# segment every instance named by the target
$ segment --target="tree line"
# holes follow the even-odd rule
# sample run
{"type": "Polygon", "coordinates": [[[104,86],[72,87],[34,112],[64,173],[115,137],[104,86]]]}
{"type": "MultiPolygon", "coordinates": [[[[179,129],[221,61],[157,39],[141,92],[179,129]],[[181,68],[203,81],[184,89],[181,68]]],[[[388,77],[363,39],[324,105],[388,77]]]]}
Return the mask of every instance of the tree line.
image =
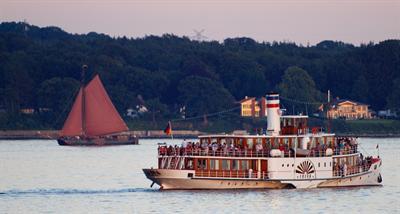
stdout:
{"type": "MultiPolygon", "coordinates": [[[[400,40],[389,40],[357,46],[337,41],[324,41],[312,46],[304,46],[289,42],[258,42],[250,38],[227,38],[223,42],[213,41],[197,41],[169,34],[139,38],[113,37],[93,32],[86,34],[70,34],[57,27],[38,27],[25,23],[5,22],[0,24],[0,128],[24,126],[27,120],[22,118],[20,110],[24,108],[32,108],[41,114],[32,120],[59,129],[67,114],[80,85],[81,68],[84,63],[89,67],[85,79],[90,80],[95,74],[99,74],[114,104],[122,116],[126,113],[126,109],[145,104],[153,120],[157,118],[178,118],[183,105],[187,117],[202,115],[231,108],[246,96],[260,97],[271,91],[278,91],[285,97],[312,103],[325,102],[327,89],[331,91],[334,97],[346,98],[369,104],[373,110],[389,109],[400,110],[400,40]]],[[[282,102],[289,109],[305,112],[305,106],[282,102]]]]}

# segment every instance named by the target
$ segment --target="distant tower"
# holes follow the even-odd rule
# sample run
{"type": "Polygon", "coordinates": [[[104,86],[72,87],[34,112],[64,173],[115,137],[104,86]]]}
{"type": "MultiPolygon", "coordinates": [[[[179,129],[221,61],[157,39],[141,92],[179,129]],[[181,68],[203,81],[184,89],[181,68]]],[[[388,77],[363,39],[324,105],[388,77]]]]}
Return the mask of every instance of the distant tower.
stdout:
{"type": "Polygon", "coordinates": [[[28,23],[26,19],[24,19],[23,24],[24,30],[23,28],[24,32],[24,33],[26,37],[27,31],[29,31],[29,28],[28,23]]]}
{"type": "Polygon", "coordinates": [[[269,135],[279,135],[280,129],[280,113],[281,115],[280,109],[280,105],[279,94],[277,93],[269,93],[266,95],[267,105],[267,131],[269,135]]]}
{"type": "Polygon", "coordinates": [[[202,41],[206,39],[208,39],[208,37],[204,36],[203,33],[205,30],[203,29],[199,31],[194,29],[193,32],[194,30],[195,35],[191,37],[193,40],[202,41]]]}

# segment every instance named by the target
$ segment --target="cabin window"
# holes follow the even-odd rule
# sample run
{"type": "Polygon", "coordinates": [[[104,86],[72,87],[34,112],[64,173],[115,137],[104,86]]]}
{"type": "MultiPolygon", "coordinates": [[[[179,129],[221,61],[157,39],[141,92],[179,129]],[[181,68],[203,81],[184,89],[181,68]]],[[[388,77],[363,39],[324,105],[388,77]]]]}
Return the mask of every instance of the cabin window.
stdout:
{"type": "Polygon", "coordinates": [[[262,144],[262,139],[261,138],[257,138],[256,141],[257,144],[262,144]]]}
{"type": "Polygon", "coordinates": [[[239,170],[239,160],[232,160],[232,170],[239,170]]]}
{"type": "Polygon", "coordinates": [[[222,169],[225,170],[230,170],[230,160],[222,160],[222,169]]]}
{"type": "Polygon", "coordinates": [[[320,167],[320,163],[318,163],[318,167],[320,167]]]}
{"type": "Polygon", "coordinates": [[[326,167],[326,162],[324,162],[324,167],[326,167]]]}
{"type": "Polygon", "coordinates": [[[219,160],[211,159],[210,160],[210,169],[213,170],[218,170],[219,168],[219,160]]]}
{"type": "Polygon", "coordinates": [[[249,140],[247,143],[248,148],[251,149],[253,148],[253,140],[249,140]]]}
{"type": "Polygon", "coordinates": [[[193,160],[191,159],[187,159],[186,165],[186,169],[193,169],[193,160]]]}
{"type": "Polygon", "coordinates": [[[251,160],[251,164],[250,168],[254,169],[252,170],[257,170],[257,160],[251,160]]]}
{"type": "Polygon", "coordinates": [[[266,138],[266,140],[265,138],[266,146],[269,150],[271,147],[271,139],[270,138],[266,138]]]}
{"type": "Polygon", "coordinates": [[[328,145],[331,147],[333,147],[333,137],[327,137],[328,145]]]}
{"type": "Polygon", "coordinates": [[[238,145],[236,146],[240,147],[243,147],[244,143],[244,139],[242,138],[241,137],[238,141],[238,145]]]}
{"type": "Polygon", "coordinates": [[[207,168],[206,159],[197,159],[197,169],[206,169],[207,168]]]}
{"type": "Polygon", "coordinates": [[[241,160],[241,170],[248,170],[249,168],[249,164],[247,160],[241,160]]]}

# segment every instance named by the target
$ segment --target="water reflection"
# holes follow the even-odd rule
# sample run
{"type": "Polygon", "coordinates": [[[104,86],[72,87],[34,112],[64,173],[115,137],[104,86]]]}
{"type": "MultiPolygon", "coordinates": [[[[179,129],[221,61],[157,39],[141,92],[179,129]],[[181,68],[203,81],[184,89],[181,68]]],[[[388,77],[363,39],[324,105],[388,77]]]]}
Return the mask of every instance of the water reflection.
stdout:
{"type": "MultiPolygon", "coordinates": [[[[95,212],[174,213],[233,213],[276,212],[315,213],[362,212],[366,213],[387,212],[391,213],[400,211],[398,200],[400,193],[399,177],[400,165],[399,159],[400,145],[400,139],[361,139],[364,155],[376,154],[376,142],[380,143],[380,153],[383,160],[383,187],[367,187],[300,190],[296,189],[286,190],[248,190],[160,191],[155,187],[149,188],[151,183],[142,173],[141,169],[157,165],[156,154],[157,140],[143,140],[141,145],[135,146],[107,147],[59,147],[55,141],[0,141],[0,213],[69,212],[91,213],[95,212]]],[[[164,140],[169,144],[179,141],[164,140]]]]}

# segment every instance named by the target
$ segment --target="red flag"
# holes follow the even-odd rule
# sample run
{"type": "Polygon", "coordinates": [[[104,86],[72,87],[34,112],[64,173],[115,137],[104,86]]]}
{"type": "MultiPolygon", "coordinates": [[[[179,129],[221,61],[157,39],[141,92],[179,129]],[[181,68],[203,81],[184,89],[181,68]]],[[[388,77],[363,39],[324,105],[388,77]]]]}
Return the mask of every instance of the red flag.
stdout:
{"type": "Polygon", "coordinates": [[[166,128],[164,129],[164,133],[168,134],[166,135],[171,135],[172,133],[172,129],[171,122],[169,121],[166,128]]]}

